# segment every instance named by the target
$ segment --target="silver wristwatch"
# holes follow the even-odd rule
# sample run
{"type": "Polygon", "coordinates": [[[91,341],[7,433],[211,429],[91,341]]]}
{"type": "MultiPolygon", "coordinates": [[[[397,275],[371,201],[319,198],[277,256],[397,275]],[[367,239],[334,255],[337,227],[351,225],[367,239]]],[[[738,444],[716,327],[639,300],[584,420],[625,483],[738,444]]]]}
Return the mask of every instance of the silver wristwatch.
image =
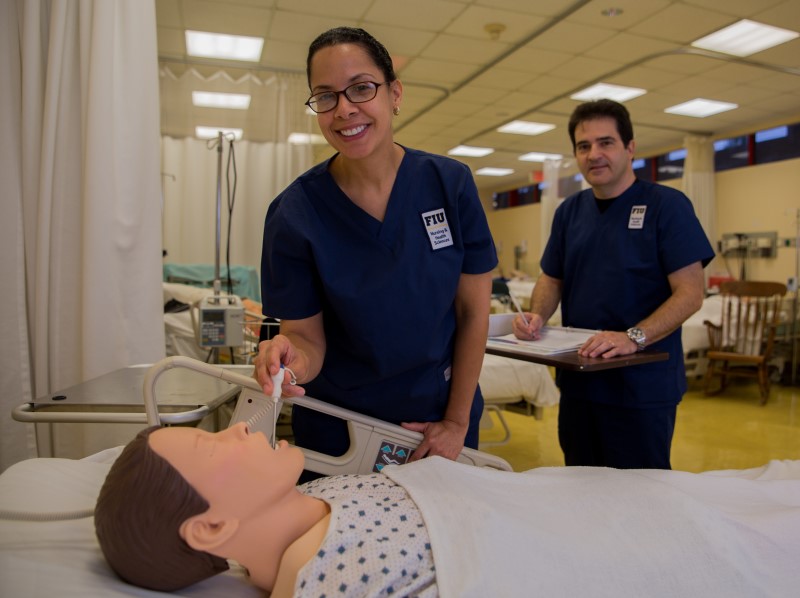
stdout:
{"type": "Polygon", "coordinates": [[[643,330],[637,327],[631,327],[626,332],[629,339],[636,343],[639,352],[640,351],[644,350],[646,341],[646,336],[643,330]]]}

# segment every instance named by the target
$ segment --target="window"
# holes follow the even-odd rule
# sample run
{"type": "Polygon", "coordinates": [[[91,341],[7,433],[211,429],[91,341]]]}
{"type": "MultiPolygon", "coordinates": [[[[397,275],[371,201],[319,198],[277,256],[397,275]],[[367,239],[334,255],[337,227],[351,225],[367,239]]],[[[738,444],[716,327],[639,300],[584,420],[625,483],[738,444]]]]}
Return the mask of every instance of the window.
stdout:
{"type": "Polygon", "coordinates": [[[506,191],[493,193],[493,208],[496,210],[523,205],[527,205],[541,202],[541,185],[532,185],[506,191]]]}
{"type": "Polygon", "coordinates": [[[750,163],[749,140],[749,136],[742,136],[732,138],[719,140],[714,143],[714,157],[715,171],[722,171],[749,165],[750,163]]]}
{"type": "Polygon", "coordinates": [[[754,136],[754,163],[760,164],[800,157],[800,122],[792,125],[782,126],[756,132],[754,136]]]}
{"type": "Polygon", "coordinates": [[[686,149],[679,149],[657,157],[656,162],[657,166],[656,175],[657,180],[660,181],[681,178],[683,174],[683,169],[686,153],[686,149]]]}

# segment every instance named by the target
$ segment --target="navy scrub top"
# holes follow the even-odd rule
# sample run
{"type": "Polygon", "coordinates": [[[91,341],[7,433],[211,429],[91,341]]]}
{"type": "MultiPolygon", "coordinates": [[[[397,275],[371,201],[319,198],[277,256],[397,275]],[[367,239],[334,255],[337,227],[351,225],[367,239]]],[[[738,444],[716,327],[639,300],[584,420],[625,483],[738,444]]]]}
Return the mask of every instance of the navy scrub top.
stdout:
{"type": "MultiPolygon", "coordinates": [[[[262,258],[262,294],[265,314],[282,319],[304,319],[322,311],[328,347],[320,376],[304,386],[309,396],[390,422],[441,420],[448,401],[456,325],[454,301],[461,273],[482,274],[497,266],[497,257],[486,218],[468,167],[452,159],[406,148],[382,223],[348,200],[327,170],[329,162],[314,167],[302,175],[271,203],[266,217],[262,258]]],[[[482,398],[478,389],[471,414],[476,425],[482,409],[482,398]]]]}
{"type": "MultiPolygon", "coordinates": [[[[640,322],[671,296],[668,274],[699,261],[705,266],[713,259],[714,253],[688,198],[679,191],[664,186],[637,180],[603,212],[599,211],[592,190],[584,190],[568,198],[555,212],[551,234],[541,261],[541,268],[547,275],[563,281],[561,305],[563,325],[591,329],[624,331],[640,322]]],[[[686,390],[680,328],[647,348],[670,353],[668,361],[591,373],[557,372],[562,398],[575,397],[598,402],[638,407],[677,404],[686,390]]]]}

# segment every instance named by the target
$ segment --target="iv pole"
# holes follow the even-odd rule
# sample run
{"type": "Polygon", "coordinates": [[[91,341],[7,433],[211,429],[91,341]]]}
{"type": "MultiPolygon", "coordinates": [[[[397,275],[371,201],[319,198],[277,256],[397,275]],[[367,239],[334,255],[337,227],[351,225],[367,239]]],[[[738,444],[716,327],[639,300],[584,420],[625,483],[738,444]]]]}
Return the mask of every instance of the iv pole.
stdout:
{"type": "Polygon", "coordinates": [[[216,233],[215,256],[215,265],[213,287],[215,299],[219,297],[221,290],[220,261],[221,233],[221,179],[223,147],[223,132],[219,130],[217,141],[217,179],[216,202],[216,233]]]}

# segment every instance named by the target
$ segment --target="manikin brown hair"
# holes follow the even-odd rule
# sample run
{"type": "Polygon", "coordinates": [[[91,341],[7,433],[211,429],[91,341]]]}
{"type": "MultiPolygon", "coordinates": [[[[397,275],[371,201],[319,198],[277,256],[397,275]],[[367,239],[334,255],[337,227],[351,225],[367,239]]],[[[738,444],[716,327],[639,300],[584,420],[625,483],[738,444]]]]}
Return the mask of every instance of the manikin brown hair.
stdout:
{"type": "Polygon", "coordinates": [[[214,555],[192,549],[179,535],[180,525],[190,517],[207,511],[210,505],[183,477],[176,469],[149,446],[149,436],[159,426],[154,426],[141,431],[125,448],[112,466],[100,491],[95,509],[95,529],[103,553],[110,566],[124,581],[145,588],[162,591],[175,591],[227,570],[227,561],[214,555]]]}

